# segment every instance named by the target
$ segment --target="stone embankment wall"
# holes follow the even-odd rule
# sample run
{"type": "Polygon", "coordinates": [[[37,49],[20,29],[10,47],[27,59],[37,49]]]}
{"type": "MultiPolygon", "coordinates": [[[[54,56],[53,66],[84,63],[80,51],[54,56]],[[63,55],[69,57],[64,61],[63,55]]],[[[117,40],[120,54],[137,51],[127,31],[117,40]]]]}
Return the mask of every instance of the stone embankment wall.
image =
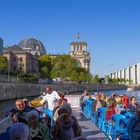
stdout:
{"type": "MultiPolygon", "coordinates": [[[[0,81],[0,101],[8,100],[13,99],[26,97],[33,96],[41,95],[43,92],[46,85],[40,84],[36,84],[18,83],[1,83],[0,81]]],[[[54,85],[50,85],[54,90],[58,91],[62,91],[67,93],[68,94],[72,94],[80,92],[83,92],[84,89],[88,89],[90,91],[106,90],[117,89],[126,89],[126,86],[124,85],[100,85],[82,84],[52,84],[54,85]]]]}

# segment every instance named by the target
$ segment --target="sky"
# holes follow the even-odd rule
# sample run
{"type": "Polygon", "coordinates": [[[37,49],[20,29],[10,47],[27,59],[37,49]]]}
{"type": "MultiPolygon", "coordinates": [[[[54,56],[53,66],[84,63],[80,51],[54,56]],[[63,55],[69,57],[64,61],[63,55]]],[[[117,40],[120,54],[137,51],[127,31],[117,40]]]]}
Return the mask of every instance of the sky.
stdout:
{"type": "Polygon", "coordinates": [[[140,62],[140,1],[138,0],[0,0],[0,36],[4,41],[4,46],[8,46],[12,45],[17,44],[22,40],[28,37],[33,37],[41,41],[44,45],[46,49],[47,53],[60,54],[68,54],[70,51],[70,43],[74,41],[78,41],[76,34],[80,31],[80,41],[84,41],[88,44],[87,50],[90,54],[91,60],[90,70],[92,74],[97,74],[101,77],[111,72],[114,72],[121,69],[140,62]]]}

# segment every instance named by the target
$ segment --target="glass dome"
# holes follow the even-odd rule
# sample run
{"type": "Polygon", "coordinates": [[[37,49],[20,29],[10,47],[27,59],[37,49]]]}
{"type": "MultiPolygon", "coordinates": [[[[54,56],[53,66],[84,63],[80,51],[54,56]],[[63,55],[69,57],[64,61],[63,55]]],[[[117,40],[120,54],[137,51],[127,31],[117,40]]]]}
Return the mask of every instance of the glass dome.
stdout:
{"type": "Polygon", "coordinates": [[[18,46],[22,48],[24,50],[34,55],[37,53],[39,55],[41,55],[46,54],[46,50],[44,46],[41,41],[38,40],[33,38],[27,38],[19,42],[18,46]]]}

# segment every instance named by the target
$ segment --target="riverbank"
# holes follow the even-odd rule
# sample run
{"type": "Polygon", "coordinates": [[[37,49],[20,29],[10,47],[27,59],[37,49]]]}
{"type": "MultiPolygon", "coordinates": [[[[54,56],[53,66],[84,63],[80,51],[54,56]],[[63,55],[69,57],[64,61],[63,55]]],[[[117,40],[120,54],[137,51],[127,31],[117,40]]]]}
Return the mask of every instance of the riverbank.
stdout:
{"type": "MultiPolygon", "coordinates": [[[[22,83],[4,83],[0,82],[0,101],[8,100],[13,99],[21,98],[25,97],[38,96],[42,94],[44,90],[45,84],[40,84],[22,83]]],[[[51,84],[53,85],[49,85],[55,90],[58,91],[62,91],[68,94],[68,95],[72,93],[74,94],[75,93],[82,92],[85,90],[83,89],[88,89],[90,91],[107,90],[121,90],[126,89],[126,86],[124,85],[111,85],[113,84],[108,85],[98,84],[99,85],[87,84],[51,84]]]]}

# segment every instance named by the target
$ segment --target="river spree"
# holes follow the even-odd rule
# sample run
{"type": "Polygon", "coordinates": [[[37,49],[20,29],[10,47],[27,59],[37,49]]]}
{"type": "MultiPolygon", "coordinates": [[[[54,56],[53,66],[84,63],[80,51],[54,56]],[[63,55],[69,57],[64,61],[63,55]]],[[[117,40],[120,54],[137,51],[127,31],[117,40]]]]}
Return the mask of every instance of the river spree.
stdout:
{"type": "MultiPolygon", "coordinates": [[[[104,92],[106,96],[108,96],[112,94],[113,91],[114,93],[115,91],[116,95],[123,94],[123,93],[130,97],[133,96],[137,97],[137,100],[139,104],[140,102],[140,91],[129,92],[126,90],[108,90],[106,91],[102,91],[104,92]]],[[[2,118],[4,116],[3,113],[10,109],[14,107],[15,106],[14,102],[15,104],[15,100],[12,100],[8,101],[0,102],[0,118],[2,118]]],[[[36,97],[33,97],[29,98],[29,100],[31,100],[35,98],[36,97]]],[[[91,95],[94,95],[95,92],[90,92],[91,95]]],[[[77,93],[78,95],[80,94],[78,93],[77,93]]]]}

